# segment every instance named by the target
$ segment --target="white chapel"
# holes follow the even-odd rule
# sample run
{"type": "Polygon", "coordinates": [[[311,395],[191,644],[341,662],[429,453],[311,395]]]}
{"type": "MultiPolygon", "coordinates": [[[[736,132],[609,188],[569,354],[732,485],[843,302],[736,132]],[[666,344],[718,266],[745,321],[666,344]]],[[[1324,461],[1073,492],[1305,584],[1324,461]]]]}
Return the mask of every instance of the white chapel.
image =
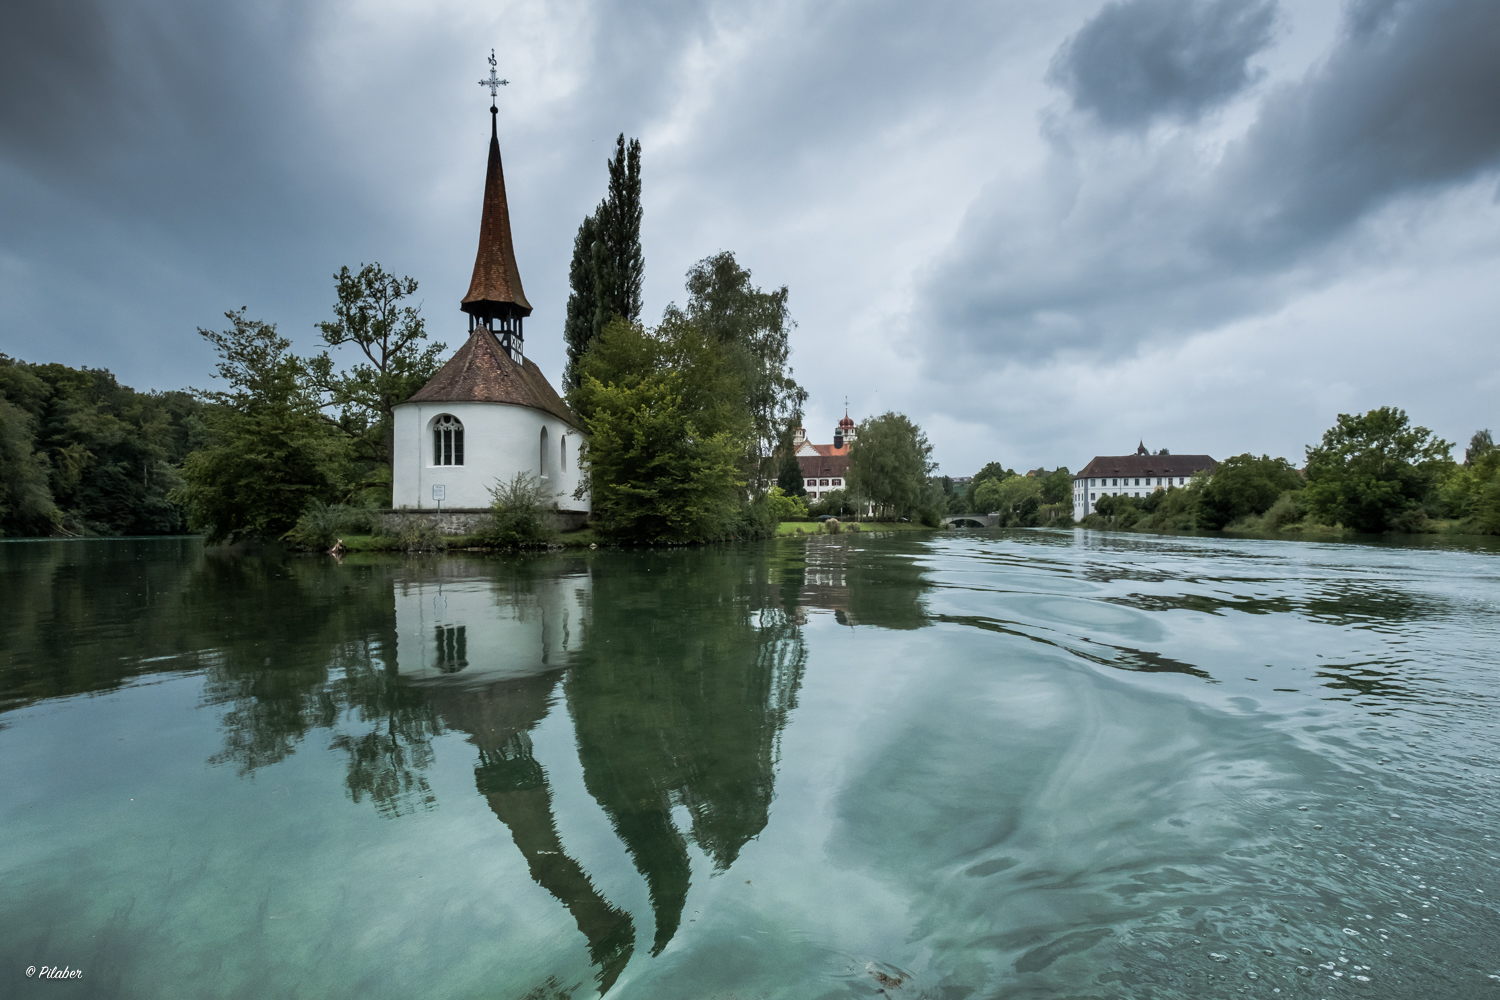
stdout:
{"type": "Polygon", "coordinates": [[[394,409],[393,507],[477,511],[492,505],[491,488],[524,472],[539,476],[561,510],[587,514],[589,500],[572,498],[581,478],[577,458],[583,437],[578,420],[534,362],[524,353],[523,320],[533,311],[524,294],[515,259],[497,132],[496,107],[491,103],[492,126],[478,249],[469,291],[460,304],[470,321],[467,341],[420,391],[394,409]]]}

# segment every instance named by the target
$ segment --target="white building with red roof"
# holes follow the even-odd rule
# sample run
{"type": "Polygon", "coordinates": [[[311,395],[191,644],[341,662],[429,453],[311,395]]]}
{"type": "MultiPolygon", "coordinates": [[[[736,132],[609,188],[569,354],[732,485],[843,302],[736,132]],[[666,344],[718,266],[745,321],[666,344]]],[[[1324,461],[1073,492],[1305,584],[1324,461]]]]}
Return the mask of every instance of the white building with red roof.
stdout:
{"type": "Polygon", "coordinates": [[[1206,471],[1212,474],[1217,462],[1209,455],[1191,455],[1151,454],[1141,442],[1135,454],[1123,456],[1096,456],[1073,477],[1073,506],[1075,519],[1080,519],[1092,512],[1098,499],[1105,495],[1149,496],[1153,492],[1186,485],[1195,473],[1206,471]]]}
{"type": "Polygon", "coordinates": [[[793,439],[793,446],[801,471],[805,490],[810,500],[820,499],[829,492],[846,489],[849,464],[849,449],[856,436],[855,422],[846,413],[834,431],[832,444],[815,444],[808,440],[805,429],[798,427],[793,439]]]}

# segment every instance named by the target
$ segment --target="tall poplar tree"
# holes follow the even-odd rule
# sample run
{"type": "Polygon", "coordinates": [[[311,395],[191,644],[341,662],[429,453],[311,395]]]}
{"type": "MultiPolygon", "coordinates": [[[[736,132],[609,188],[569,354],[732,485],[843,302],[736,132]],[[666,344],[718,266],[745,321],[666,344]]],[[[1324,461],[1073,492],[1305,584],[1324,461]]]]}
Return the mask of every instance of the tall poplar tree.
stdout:
{"type": "Polygon", "coordinates": [[[632,322],[639,321],[645,257],[639,240],[642,217],[640,163],[641,146],[638,138],[626,143],[623,132],[617,139],[615,155],[607,164],[609,177],[606,197],[591,216],[585,218],[575,238],[565,332],[569,361],[564,377],[564,391],[578,388],[578,364],[590,344],[615,317],[632,322]]]}
{"type": "Polygon", "coordinates": [[[595,215],[588,215],[582,222],[576,235],[569,277],[571,290],[567,303],[564,333],[567,353],[567,361],[563,377],[564,393],[571,392],[579,387],[581,379],[580,363],[595,335],[594,323],[597,304],[597,294],[593,271],[592,250],[597,237],[597,227],[595,215]]]}

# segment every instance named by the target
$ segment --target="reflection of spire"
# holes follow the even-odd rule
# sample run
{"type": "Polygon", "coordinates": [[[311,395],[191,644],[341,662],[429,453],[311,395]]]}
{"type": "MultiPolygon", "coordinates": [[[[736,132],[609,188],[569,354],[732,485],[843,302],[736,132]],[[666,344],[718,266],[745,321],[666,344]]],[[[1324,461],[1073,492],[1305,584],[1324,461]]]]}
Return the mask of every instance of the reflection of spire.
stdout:
{"type": "Polygon", "coordinates": [[[547,715],[558,677],[556,673],[500,683],[478,691],[434,688],[430,693],[450,727],[469,733],[480,752],[475,772],[476,786],[500,821],[510,830],[513,840],[527,862],[531,877],[565,906],[588,941],[590,957],[599,970],[596,976],[602,996],[613,984],[633,954],[635,931],[630,917],[602,897],[583,868],[564,852],[552,811],[551,795],[545,772],[534,756],[529,732],[547,715]]]}
{"type": "Polygon", "coordinates": [[[634,926],[628,915],[612,906],[600,895],[581,866],[564,852],[552,813],[550,791],[543,771],[532,755],[530,737],[517,730],[497,752],[481,749],[480,764],[475,770],[476,784],[495,814],[509,829],[516,845],[526,859],[532,879],[565,905],[588,941],[591,960],[599,967],[598,977],[600,994],[607,992],[630,959],[634,945],[634,926]]]}

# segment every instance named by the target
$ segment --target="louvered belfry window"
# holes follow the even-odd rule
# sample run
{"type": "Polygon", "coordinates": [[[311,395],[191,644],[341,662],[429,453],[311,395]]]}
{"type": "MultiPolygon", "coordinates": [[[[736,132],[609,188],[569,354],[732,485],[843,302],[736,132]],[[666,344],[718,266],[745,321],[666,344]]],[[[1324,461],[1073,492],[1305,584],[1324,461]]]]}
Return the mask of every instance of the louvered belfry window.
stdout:
{"type": "Polygon", "coordinates": [[[434,444],[434,466],[462,466],[464,462],[464,431],[462,423],[452,415],[443,414],[433,424],[434,444]]]}

